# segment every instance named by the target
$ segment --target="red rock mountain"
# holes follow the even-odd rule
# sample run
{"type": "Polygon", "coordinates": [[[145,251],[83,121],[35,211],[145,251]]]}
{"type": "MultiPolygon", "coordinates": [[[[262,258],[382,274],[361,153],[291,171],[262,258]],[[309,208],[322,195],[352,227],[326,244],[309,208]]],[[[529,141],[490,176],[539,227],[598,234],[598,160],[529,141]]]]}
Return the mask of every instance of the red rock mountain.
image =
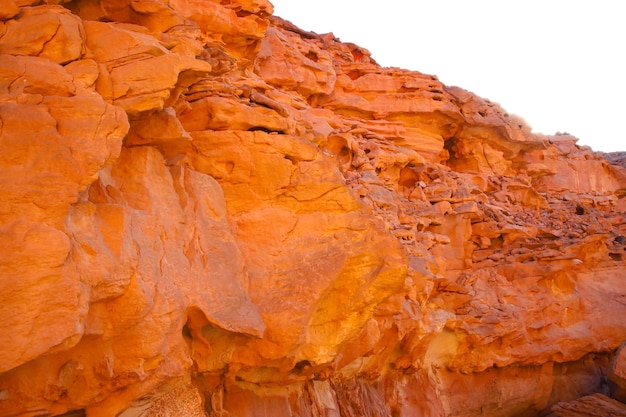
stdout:
{"type": "Polygon", "coordinates": [[[626,396],[626,350],[618,350],[626,340],[626,171],[623,156],[606,157],[581,146],[569,135],[542,136],[494,103],[422,73],[378,66],[367,50],[326,35],[306,32],[275,16],[268,0],[0,0],[0,416],[212,416],[216,417],[491,416],[580,415],[605,406],[623,413],[626,396]]]}

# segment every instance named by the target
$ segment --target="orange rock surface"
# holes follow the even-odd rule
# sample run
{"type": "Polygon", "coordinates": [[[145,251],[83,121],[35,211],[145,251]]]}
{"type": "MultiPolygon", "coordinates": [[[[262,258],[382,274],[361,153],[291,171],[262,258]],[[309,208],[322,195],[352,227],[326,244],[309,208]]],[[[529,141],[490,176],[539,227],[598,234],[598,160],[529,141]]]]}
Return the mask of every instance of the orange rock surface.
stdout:
{"type": "Polygon", "coordinates": [[[608,377],[610,381],[614,384],[613,391],[614,396],[621,401],[626,403],[626,344],[623,344],[616,353],[611,364],[608,377]]]}
{"type": "Polygon", "coordinates": [[[618,417],[626,417],[626,405],[601,394],[588,395],[577,400],[565,403],[559,403],[552,407],[552,413],[547,417],[587,417],[592,416],[603,417],[607,416],[618,417]]]}
{"type": "Polygon", "coordinates": [[[326,416],[497,416],[581,413],[599,403],[620,408],[593,393],[605,393],[624,402],[626,320],[626,169],[623,154],[604,155],[580,146],[570,134],[541,135],[494,103],[420,72],[380,67],[364,48],[300,29],[276,16],[268,0],[182,1],[73,0],[58,2],[0,0],[0,314],[0,416],[326,416]]]}

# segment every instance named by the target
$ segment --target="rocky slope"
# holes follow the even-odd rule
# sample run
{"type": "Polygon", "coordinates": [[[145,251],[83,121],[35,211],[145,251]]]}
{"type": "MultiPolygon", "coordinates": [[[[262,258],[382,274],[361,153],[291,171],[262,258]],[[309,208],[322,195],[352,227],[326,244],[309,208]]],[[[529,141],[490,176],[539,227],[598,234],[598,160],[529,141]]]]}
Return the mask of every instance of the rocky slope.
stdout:
{"type": "Polygon", "coordinates": [[[274,16],[267,0],[80,0],[64,1],[0,0],[0,316],[0,416],[9,416],[439,416],[505,416],[562,413],[577,404],[620,404],[599,395],[568,406],[563,403],[597,392],[626,400],[626,355],[616,353],[626,338],[626,169],[618,154],[609,162],[568,135],[542,136],[496,104],[422,73],[378,66],[367,50],[326,35],[305,32],[274,16]]]}

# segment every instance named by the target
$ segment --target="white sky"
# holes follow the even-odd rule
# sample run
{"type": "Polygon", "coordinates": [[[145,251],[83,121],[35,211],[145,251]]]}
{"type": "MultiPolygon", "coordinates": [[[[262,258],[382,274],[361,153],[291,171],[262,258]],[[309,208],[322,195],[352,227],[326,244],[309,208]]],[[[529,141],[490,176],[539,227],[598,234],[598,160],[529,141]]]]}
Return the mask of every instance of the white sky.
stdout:
{"type": "Polygon", "coordinates": [[[383,66],[393,66],[436,75],[445,85],[456,85],[499,103],[508,111],[524,118],[537,133],[567,132],[579,138],[579,144],[588,145],[599,151],[626,151],[626,7],[622,0],[454,0],[270,0],[275,8],[274,14],[292,22],[302,29],[322,33],[333,32],[341,41],[354,43],[369,50],[376,61],[383,66]]]}

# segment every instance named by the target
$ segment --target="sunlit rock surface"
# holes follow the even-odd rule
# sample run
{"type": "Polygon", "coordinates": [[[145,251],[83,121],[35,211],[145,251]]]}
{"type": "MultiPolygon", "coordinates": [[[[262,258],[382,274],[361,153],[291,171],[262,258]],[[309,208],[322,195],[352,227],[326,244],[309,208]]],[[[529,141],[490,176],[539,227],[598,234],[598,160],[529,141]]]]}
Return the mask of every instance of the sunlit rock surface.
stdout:
{"type": "Polygon", "coordinates": [[[380,416],[437,416],[588,415],[601,404],[618,409],[625,396],[626,291],[626,171],[623,153],[602,155],[579,145],[569,134],[541,135],[494,103],[422,73],[378,66],[367,50],[333,37],[304,31],[275,16],[268,0],[217,1],[77,0],[46,4],[33,1],[0,0],[0,313],[0,416],[380,416]]]}

